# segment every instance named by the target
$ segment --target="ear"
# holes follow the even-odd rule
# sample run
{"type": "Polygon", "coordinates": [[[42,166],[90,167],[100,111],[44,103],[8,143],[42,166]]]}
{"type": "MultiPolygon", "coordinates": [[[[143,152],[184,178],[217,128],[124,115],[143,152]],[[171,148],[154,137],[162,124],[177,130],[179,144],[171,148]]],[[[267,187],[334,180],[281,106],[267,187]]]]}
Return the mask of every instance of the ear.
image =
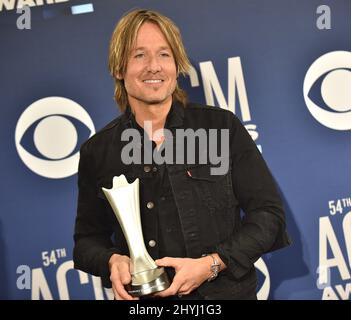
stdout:
{"type": "Polygon", "coordinates": [[[120,73],[116,72],[115,73],[115,77],[119,80],[123,80],[123,77],[120,73]]]}

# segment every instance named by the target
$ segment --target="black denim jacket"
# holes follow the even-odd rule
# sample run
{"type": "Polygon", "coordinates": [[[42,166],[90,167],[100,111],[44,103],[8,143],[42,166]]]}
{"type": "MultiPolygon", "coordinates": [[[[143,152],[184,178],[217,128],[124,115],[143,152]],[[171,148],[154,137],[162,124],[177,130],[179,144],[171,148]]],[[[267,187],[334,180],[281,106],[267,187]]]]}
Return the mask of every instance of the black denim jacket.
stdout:
{"type": "MultiPolygon", "coordinates": [[[[188,104],[185,108],[175,102],[172,106],[174,114],[172,124],[173,128],[210,129],[229,129],[230,137],[230,162],[229,171],[222,175],[211,175],[209,164],[167,164],[168,173],[180,219],[188,258],[198,258],[205,253],[217,252],[227,267],[215,281],[205,283],[199,287],[199,292],[206,298],[212,299],[217,298],[245,298],[245,290],[249,290],[250,286],[255,290],[256,280],[253,264],[262,254],[290,245],[290,241],[285,230],[285,219],[282,204],[272,176],[255,144],[240,121],[230,112],[219,108],[188,104]],[[241,217],[241,210],[245,213],[241,217]]],[[[81,150],[78,177],[79,196],[74,238],[75,244],[73,256],[75,268],[101,277],[104,287],[111,287],[109,276],[108,261],[113,253],[128,254],[128,248],[120,227],[101,189],[102,187],[111,188],[113,177],[124,174],[130,182],[144,174],[144,165],[127,165],[122,162],[121,151],[127,142],[121,142],[121,135],[123,130],[130,127],[130,113],[129,109],[82,145],[81,150]]]]}

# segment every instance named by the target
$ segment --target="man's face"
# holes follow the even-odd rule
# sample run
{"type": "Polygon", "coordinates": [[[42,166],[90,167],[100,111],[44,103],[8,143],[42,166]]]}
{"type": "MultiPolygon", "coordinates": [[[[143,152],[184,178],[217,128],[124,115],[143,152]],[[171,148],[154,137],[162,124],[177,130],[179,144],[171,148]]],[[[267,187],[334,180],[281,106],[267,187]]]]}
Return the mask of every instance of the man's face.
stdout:
{"type": "Polygon", "coordinates": [[[128,100],[131,106],[134,104],[143,104],[145,105],[158,104],[162,105],[172,101],[172,93],[175,91],[177,74],[176,67],[172,51],[166,39],[158,26],[154,23],[146,22],[139,28],[135,46],[130,53],[127,65],[127,69],[123,79],[128,96],[128,100]]]}

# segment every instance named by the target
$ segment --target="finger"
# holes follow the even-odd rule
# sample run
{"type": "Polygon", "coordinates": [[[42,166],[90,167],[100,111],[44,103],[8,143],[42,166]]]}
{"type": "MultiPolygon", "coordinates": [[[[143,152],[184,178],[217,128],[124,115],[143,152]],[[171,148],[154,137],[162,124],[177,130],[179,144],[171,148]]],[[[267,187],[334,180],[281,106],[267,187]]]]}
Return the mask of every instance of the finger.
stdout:
{"type": "Polygon", "coordinates": [[[118,294],[116,289],[114,285],[112,285],[112,289],[114,296],[115,300],[121,300],[120,296],[118,294]]]}
{"type": "Polygon", "coordinates": [[[131,276],[129,272],[125,273],[122,273],[121,271],[120,276],[120,280],[123,285],[126,285],[130,283],[131,281],[131,276]]]}
{"type": "Polygon", "coordinates": [[[188,295],[196,288],[191,288],[186,290],[182,288],[180,288],[178,294],[181,295],[188,295]]]}
{"type": "Polygon", "coordinates": [[[119,277],[122,283],[123,284],[125,285],[130,283],[131,281],[131,276],[129,266],[129,264],[125,263],[121,263],[118,267],[118,269],[119,277]]]}
{"type": "Polygon", "coordinates": [[[163,257],[165,258],[155,260],[155,262],[158,266],[165,267],[171,267],[176,268],[178,265],[178,258],[167,257],[163,257]]]}
{"type": "Polygon", "coordinates": [[[184,285],[179,288],[178,293],[179,294],[183,295],[188,294],[192,291],[191,288],[192,287],[188,287],[190,286],[184,284],[184,285]]]}
{"type": "Polygon", "coordinates": [[[115,288],[117,293],[121,300],[133,300],[133,297],[130,295],[128,293],[125,289],[125,288],[121,281],[116,280],[114,283],[115,288]]]}

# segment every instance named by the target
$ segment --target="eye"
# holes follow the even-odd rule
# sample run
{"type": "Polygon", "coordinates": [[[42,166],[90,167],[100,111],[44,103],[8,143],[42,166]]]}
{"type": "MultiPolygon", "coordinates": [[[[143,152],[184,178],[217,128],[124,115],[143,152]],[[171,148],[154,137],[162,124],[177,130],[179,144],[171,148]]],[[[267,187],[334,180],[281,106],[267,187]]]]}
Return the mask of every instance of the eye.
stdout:
{"type": "Polygon", "coordinates": [[[329,128],[337,130],[351,130],[351,92],[349,89],[351,86],[351,52],[343,51],[336,51],[325,54],[312,63],[305,76],[303,90],[305,102],[310,112],[317,121],[329,128]]]}
{"type": "Polygon", "coordinates": [[[135,55],[134,58],[135,58],[139,59],[144,57],[144,53],[139,53],[135,55]]]}
{"type": "Polygon", "coordinates": [[[15,135],[16,148],[22,160],[29,169],[42,176],[55,179],[67,177],[76,173],[78,168],[79,156],[79,144],[95,133],[94,125],[88,113],[77,103],[69,99],[61,97],[48,97],[39,100],[30,105],[22,114],[17,123],[15,135]]]}
{"type": "Polygon", "coordinates": [[[163,52],[159,54],[161,55],[159,56],[164,57],[170,57],[170,54],[166,52],[163,52]]]}

